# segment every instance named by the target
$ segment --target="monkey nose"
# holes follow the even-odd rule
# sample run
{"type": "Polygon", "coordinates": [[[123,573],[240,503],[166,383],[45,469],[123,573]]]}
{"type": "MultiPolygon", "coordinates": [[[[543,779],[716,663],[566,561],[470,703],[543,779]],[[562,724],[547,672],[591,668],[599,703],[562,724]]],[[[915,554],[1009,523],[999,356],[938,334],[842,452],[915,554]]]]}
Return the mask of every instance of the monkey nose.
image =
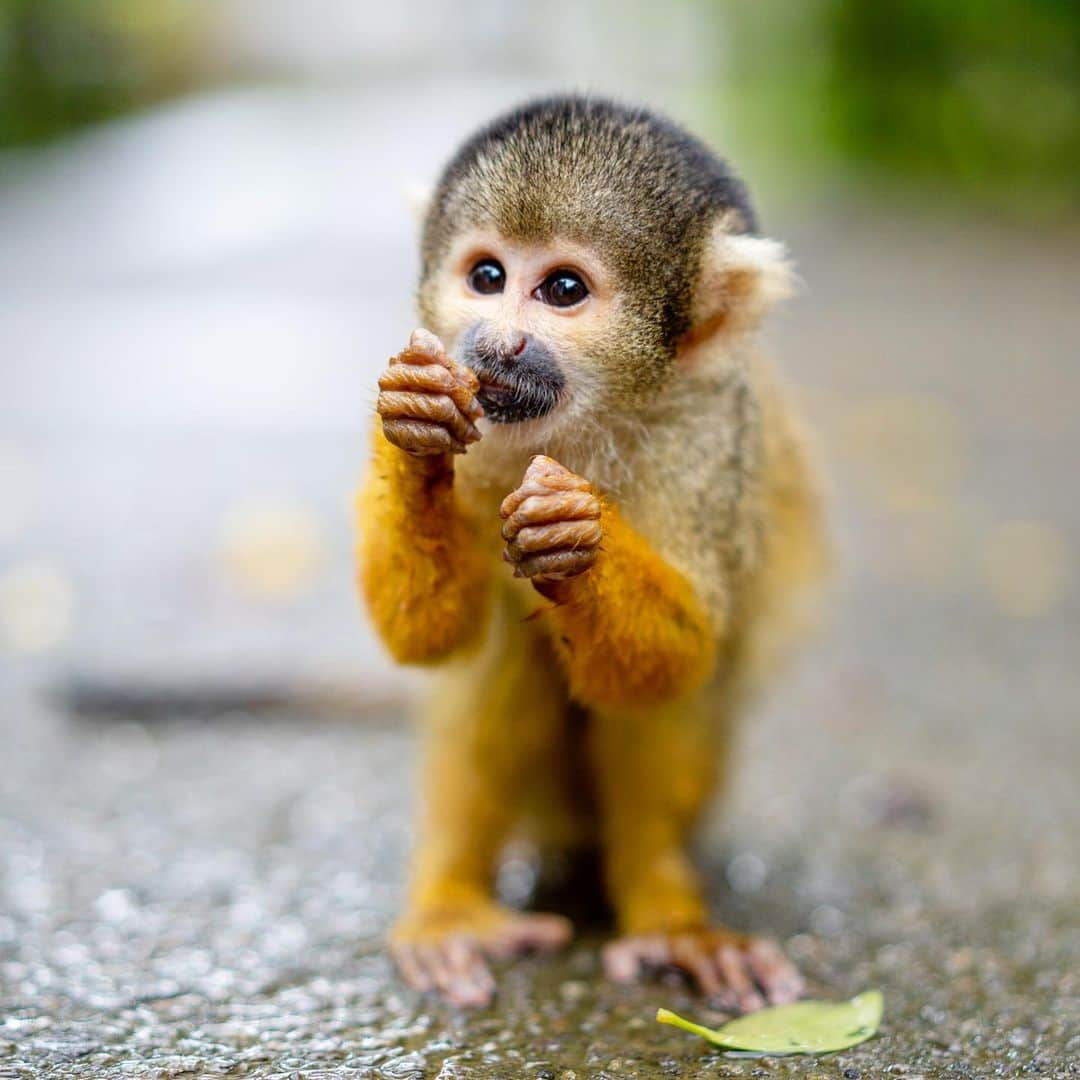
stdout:
{"type": "Polygon", "coordinates": [[[518,356],[525,350],[527,343],[527,339],[523,334],[518,340],[512,351],[512,356],[518,356]]]}

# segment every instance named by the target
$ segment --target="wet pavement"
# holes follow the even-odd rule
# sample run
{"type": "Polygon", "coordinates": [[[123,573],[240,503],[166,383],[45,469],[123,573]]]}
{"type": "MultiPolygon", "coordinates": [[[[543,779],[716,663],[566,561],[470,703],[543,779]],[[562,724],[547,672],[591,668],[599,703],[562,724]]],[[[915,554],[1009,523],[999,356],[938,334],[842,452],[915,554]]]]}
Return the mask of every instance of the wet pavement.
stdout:
{"type": "MultiPolygon", "coordinates": [[[[2,186],[0,220],[22,254],[2,267],[4,517],[0,514],[0,1077],[537,1077],[1060,1077],[1080,1074],[1080,734],[1080,504],[1076,490],[1080,254],[1074,236],[1042,235],[868,208],[783,208],[774,231],[790,240],[809,288],[772,333],[831,461],[841,567],[833,621],[779,690],[745,723],[734,790],[712,818],[700,845],[717,914],[738,927],[777,934],[822,997],[881,987],[887,1006],[879,1038],[825,1059],[735,1059],[651,1020],[657,1006],[717,1021],[676,982],[617,990],[598,978],[596,929],[563,956],[502,971],[496,1006],[464,1015],[403,990],[382,953],[381,936],[400,901],[409,846],[414,742],[403,704],[411,684],[390,671],[361,623],[352,594],[345,501],[363,453],[363,417],[378,366],[408,331],[408,216],[347,216],[349,190],[381,205],[401,173],[436,162],[452,133],[437,111],[400,115],[438,137],[344,152],[331,134],[345,114],[363,130],[366,102],[313,105],[273,97],[180,109],[65,149],[2,186]],[[232,108],[270,136],[251,167],[281,164],[274,125],[308,106],[314,110],[291,182],[322,177],[321,203],[298,222],[287,189],[238,206],[227,236],[180,199],[152,257],[119,241],[162,219],[152,193],[133,206],[111,188],[125,176],[134,192],[169,174],[168,154],[149,152],[155,133],[182,161],[186,136],[227,140],[232,108]],[[84,193],[75,240],[51,216],[68,183],[84,193]],[[72,675],[92,691],[73,712],[60,691],[72,675]],[[393,162],[409,159],[373,180],[364,155],[393,162]]],[[[519,862],[503,878],[511,893],[529,876],[519,862]]]]}

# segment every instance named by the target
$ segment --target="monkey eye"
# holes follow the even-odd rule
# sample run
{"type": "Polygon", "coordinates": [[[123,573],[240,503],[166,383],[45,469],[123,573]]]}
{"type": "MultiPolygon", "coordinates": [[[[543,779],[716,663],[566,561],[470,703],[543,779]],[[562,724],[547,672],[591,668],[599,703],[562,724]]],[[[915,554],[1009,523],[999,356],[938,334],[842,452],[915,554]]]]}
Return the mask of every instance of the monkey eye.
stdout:
{"type": "Polygon", "coordinates": [[[558,269],[549,274],[535,291],[534,296],[550,306],[565,308],[577,305],[588,297],[589,291],[583,280],[576,272],[564,269],[558,269]]]}
{"type": "Polygon", "coordinates": [[[505,284],[505,272],[498,260],[487,258],[478,262],[470,271],[467,279],[471,288],[476,292],[483,295],[495,294],[503,292],[505,284]]]}

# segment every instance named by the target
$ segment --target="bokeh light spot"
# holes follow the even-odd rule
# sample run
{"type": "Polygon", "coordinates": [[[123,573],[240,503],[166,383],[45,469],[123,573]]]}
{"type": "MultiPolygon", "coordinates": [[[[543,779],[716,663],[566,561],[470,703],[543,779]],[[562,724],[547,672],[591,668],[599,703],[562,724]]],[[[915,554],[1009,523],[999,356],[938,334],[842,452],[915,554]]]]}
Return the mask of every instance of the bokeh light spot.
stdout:
{"type": "Polygon", "coordinates": [[[8,650],[16,653],[37,654],[46,652],[62,644],[70,636],[75,607],[73,586],[68,576],[60,567],[45,561],[31,561],[11,566],[0,575],[0,640],[8,650]]]}
{"type": "Polygon", "coordinates": [[[222,533],[222,557],[229,582],[246,595],[259,599],[278,600],[294,597],[311,586],[323,558],[323,540],[317,518],[305,506],[285,501],[266,501],[240,504],[225,517],[222,533]]]}
{"type": "Polygon", "coordinates": [[[982,554],[982,565],[986,587],[999,610],[1012,617],[1029,618],[1045,614],[1057,606],[1063,597],[1069,581],[1069,554],[1067,542],[1061,531],[1048,523],[1032,520],[1014,520],[1000,524],[991,531],[982,554]]]}
{"type": "Polygon", "coordinates": [[[909,513],[938,508],[942,500],[956,492],[966,463],[966,455],[957,418],[942,400],[928,395],[904,395],[869,400],[854,406],[841,422],[841,454],[855,465],[855,480],[863,495],[878,508],[891,513],[909,513]]]}

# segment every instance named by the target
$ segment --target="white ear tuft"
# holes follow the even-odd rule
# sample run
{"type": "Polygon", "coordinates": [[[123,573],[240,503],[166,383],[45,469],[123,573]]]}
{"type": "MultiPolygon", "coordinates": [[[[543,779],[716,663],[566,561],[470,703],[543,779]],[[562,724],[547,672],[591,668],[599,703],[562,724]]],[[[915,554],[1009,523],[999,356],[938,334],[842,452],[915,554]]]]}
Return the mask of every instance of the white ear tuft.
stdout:
{"type": "Polygon", "coordinates": [[[780,242],[769,238],[743,235],[728,235],[727,241],[732,267],[753,272],[756,278],[752,299],[757,309],[757,316],[762,315],[777,303],[794,295],[797,290],[796,276],[785,246],[780,242]]]}
{"type": "Polygon", "coordinates": [[[794,294],[796,290],[796,276],[783,244],[773,239],[728,232],[722,220],[714,228],[707,245],[696,304],[695,321],[710,333],[722,330],[728,334],[753,328],[776,303],[794,294]]]}
{"type": "Polygon", "coordinates": [[[405,185],[403,195],[407,206],[417,225],[422,223],[430,204],[434,189],[430,184],[418,181],[411,181],[405,185]]]}

